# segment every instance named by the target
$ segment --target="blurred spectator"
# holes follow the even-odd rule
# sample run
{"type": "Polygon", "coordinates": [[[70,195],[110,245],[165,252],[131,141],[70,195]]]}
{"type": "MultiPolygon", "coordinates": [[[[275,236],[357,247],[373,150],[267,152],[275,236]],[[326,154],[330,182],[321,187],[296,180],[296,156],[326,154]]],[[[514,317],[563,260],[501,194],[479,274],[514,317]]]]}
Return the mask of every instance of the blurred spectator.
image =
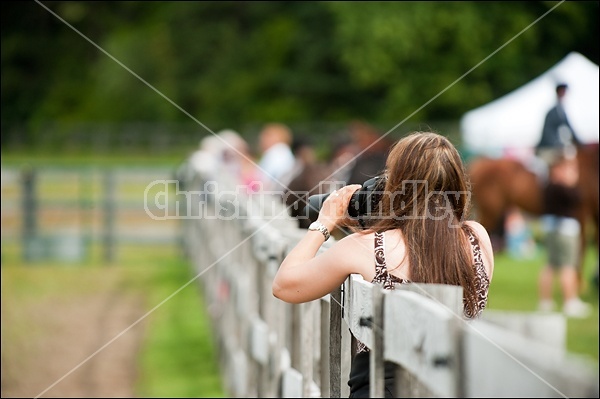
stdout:
{"type": "Polygon", "coordinates": [[[354,164],[349,174],[346,184],[362,184],[367,180],[380,174],[385,168],[385,163],[391,143],[386,139],[381,137],[380,133],[373,127],[361,121],[355,121],[350,124],[350,136],[353,142],[356,146],[357,154],[355,157],[354,164]]]}
{"type": "Polygon", "coordinates": [[[262,155],[259,164],[262,175],[263,186],[266,191],[276,191],[283,194],[286,182],[280,181],[284,176],[289,173],[294,166],[295,159],[290,147],[292,142],[292,132],[286,125],[279,123],[271,123],[264,126],[259,135],[259,146],[262,155]]]}
{"type": "Polygon", "coordinates": [[[554,277],[558,275],[564,300],[563,309],[564,314],[569,317],[587,317],[591,311],[590,305],[581,301],[578,296],[578,276],[576,268],[579,256],[579,248],[581,228],[576,216],[576,210],[581,200],[581,196],[577,186],[578,178],[578,168],[575,160],[562,157],[551,166],[549,176],[550,180],[544,189],[543,195],[544,201],[544,215],[542,219],[548,262],[539,274],[539,292],[540,298],[539,307],[540,311],[551,311],[555,308],[552,298],[554,277]]]}
{"type": "Polygon", "coordinates": [[[282,178],[282,182],[289,182],[286,187],[284,199],[289,212],[291,216],[299,218],[299,227],[307,229],[311,222],[306,218],[300,217],[303,215],[302,211],[307,202],[308,196],[318,193],[321,185],[321,182],[328,177],[329,171],[328,166],[317,160],[316,152],[313,144],[307,137],[294,139],[292,146],[292,151],[295,157],[295,162],[294,166],[290,172],[282,178]]]}
{"type": "Polygon", "coordinates": [[[334,139],[332,146],[332,153],[329,164],[331,176],[329,176],[329,180],[336,182],[348,182],[356,161],[356,156],[359,150],[346,131],[334,139]]]}
{"type": "Polygon", "coordinates": [[[186,189],[185,184],[192,181],[196,173],[202,174],[208,179],[216,179],[219,168],[220,156],[224,143],[215,135],[210,134],[200,140],[198,149],[192,152],[189,156],[177,169],[175,173],[175,177],[180,183],[180,189],[186,189]]]}
{"type": "Polygon", "coordinates": [[[294,159],[294,166],[280,178],[283,183],[292,181],[299,176],[306,170],[307,166],[313,165],[317,163],[316,150],[315,152],[314,146],[310,139],[306,137],[295,137],[292,142],[291,149],[294,159]]]}
{"type": "Polygon", "coordinates": [[[180,183],[191,182],[195,174],[199,173],[207,180],[220,181],[227,178],[231,183],[247,186],[249,191],[254,191],[260,184],[261,176],[250,152],[248,143],[236,132],[230,129],[225,129],[214,135],[210,134],[201,139],[199,148],[191,154],[177,169],[176,176],[180,183]]]}
{"type": "Polygon", "coordinates": [[[516,259],[531,259],[535,254],[536,248],[532,233],[524,216],[522,211],[517,207],[513,206],[507,212],[505,223],[505,231],[508,250],[510,256],[516,259]]]}
{"type": "Polygon", "coordinates": [[[221,161],[223,162],[224,170],[228,172],[234,179],[236,184],[240,184],[246,186],[248,192],[252,192],[258,189],[261,176],[251,153],[248,143],[236,132],[229,129],[219,131],[218,135],[222,140],[224,145],[221,152],[221,161]]]}

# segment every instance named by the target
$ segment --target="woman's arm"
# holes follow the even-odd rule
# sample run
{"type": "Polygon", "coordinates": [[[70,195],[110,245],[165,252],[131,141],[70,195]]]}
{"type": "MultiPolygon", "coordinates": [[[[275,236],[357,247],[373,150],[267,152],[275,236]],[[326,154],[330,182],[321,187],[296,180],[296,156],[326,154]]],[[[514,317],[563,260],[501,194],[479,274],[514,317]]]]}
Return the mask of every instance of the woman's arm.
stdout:
{"type": "MultiPolygon", "coordinates": [[[[321,297],[329,293],[343,282],[349,274],[354,273],[357,260],[356,251],[358,238],[350,236],[339,241],[326,251],[318,256],[316,254],[325,240],[324,236],[320,231],[309,231],[288,254],[282,263],[274,279],[272,286],[274,296],[286,302],[295,303],[307,302],[321,297]]],[[[347,215],[348,204],[351,196],[361,185],[350,185],[338,190],[330,195],[324,203],[320,211],[318,220],[331,232],[344,221],[347,215]]]]}

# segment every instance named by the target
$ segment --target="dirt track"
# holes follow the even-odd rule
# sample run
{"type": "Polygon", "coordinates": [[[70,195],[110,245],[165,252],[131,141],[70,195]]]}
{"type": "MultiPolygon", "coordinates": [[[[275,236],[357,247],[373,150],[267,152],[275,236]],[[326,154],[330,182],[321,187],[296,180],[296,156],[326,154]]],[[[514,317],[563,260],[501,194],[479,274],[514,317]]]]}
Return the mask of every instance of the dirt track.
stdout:
{"type": "MultiPolygon", "coordinates": [[[[107,284],[104,280],[88,292],[84,288],[75,295],[29,297],[24,300],[3,291],[2,312],[2,352],[1,397],[134,397],[135,391],[137,353],[143,336],[144,320],[133,327],[102,349],[110,341],[130,326],[144,314],[142,296],[119,289],[119,276],[114,276],[107,284]]],[[[3,284],[4,291],[12,289],[3,284]]]]}

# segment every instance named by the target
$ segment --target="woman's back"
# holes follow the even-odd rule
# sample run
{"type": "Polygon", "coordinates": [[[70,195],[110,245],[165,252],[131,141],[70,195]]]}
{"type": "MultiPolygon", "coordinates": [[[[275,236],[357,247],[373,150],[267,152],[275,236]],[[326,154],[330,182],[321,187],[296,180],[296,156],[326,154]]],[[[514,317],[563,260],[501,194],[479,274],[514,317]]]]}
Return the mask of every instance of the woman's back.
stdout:
{"type": "MultiPolygon", "coordinates": [[[[401,229],[394,229],[381,232],[357,233],[361,252],[365,251],[367,243],[372,242],[373,264],[369,267],[364,268],[363,278],[375,284],[381,285],[383,289],[394,289],[399,284],[411,284],[410,266],[407,254],[407,246],[401,229]]],[[[466,301],[470,299],[465,297],[464,315],[468,318],[474,318],[479,316],[486,306],[490,281],[489,277],[493,270],[493,261],[487,260],[487,268],[484,259],[484,248],[491,250],[491,244],[485,242],[486,235],[482,235],[483,247],[480,243],[480,238],[475,231],[479,228],[475,222],[466,222],[465,234],[468,236],[469,248],[472,254],[472,266],[475,271],[476,278],[475,285],[477,286],[474,306],[466,306],[466,301]]],[[[369,348],[357,339],[348,382],[350,389],[350,397],[369,397],[370,368],[369,363],[369,348]]],[[[384,372],[385,388],[385,397],[392,397],[395,390],[394,365],[386,363],[384,372]]]]}
{"type": "MultiPolygon", "coordinates": [[[[365,281],[373,282],[377,275],[377,262],[383,262],[385,270],[395,282],[402,282],[407,283],[413,281],[411,273],[410,262],[407,253],[407,245],[401,229],[392,229],[381,233],[369,232],[359,232],[342,239],[353,242],[347,246],[354,249],[355,255],[347,258],[353,262],[365,281]],[[372,262],[364,261],[371,256],[372,262]],[[376,239],[379,234],[380,238],[376,239]]],[[[485,290],[477,295],[480,310],[483,296],[487,297],[487,289],[493,273],[493,253],[490,241],[484,229],[479,223],[472,221],[465,221],[467,231],[463,230],[469,240],[467,249],[472,255],[470,265],[474,268],[480,286],[485,286],[485,290]]]]}

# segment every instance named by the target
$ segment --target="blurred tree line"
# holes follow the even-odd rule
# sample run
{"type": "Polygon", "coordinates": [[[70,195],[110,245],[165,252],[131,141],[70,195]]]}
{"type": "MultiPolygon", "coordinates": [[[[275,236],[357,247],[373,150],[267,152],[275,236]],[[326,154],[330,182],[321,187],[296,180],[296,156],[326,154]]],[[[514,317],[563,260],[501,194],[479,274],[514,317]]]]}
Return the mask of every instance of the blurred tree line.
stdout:
{"type": "MultiPolygon", "coordinates": [[[[177,2],[157,1],[87,2],[57,1],[53,2],[1,2],[1,69],[2,145],[10,135],[26,134],[32,142],[48,133],[47,126],[117,123],[188,123],[191,119],[45,9],[43,4],[215,132],[226,127],[240,130],[244,126],[272,121],[292,124],[313,121],[343,122],[359,118],[389,129],[410,115],[559,2],[177,2]]],[[[458,120],[463,113],[505,94],[547,70],[571,51],[578,51],[598,64],[598,2],[565,2],[410,118],[415,121],[458,120]]],[[[205,130],[195,124],[195,129],[181,129],[183,135],[205,130]]]]}

